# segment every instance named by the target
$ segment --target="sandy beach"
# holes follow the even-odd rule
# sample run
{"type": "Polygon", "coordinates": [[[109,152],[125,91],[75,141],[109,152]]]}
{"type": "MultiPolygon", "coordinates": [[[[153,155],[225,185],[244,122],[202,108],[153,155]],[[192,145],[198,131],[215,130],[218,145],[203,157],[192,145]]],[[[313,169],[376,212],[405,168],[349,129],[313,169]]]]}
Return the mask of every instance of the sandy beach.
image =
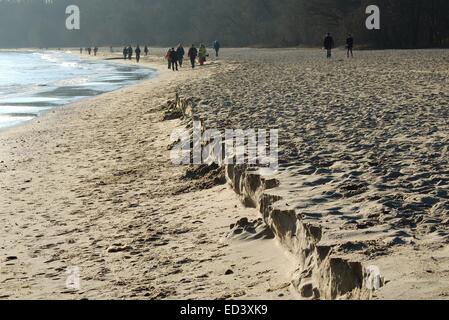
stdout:
{"type": "Polygon", "coordinates": [[[231,53],[233,58],[243,64],[231,72],[214,75],[207,84],[185,86],[182,91],[204,99],[195,109],[207,127],[224,128],[276,128],[280,130],[280,172],[276,179],[280,186],[267,188],[264,184],[264,177],[250,170],[247,174],[230,169],[228,177],[241,197],[255,204],[282,243],[298,260],[298,268],[293,278],[293,285],[305,298],[443,299],[447,297],[449,286],[447,279],[448,265],[448,144],[449,62],[447,50],[359,51],[354,59],[346,59],[344,52],[338,51],[332,61],[325,61],[320,50],[262,50],[242,49],[231,53]],[[385,285],[376,292],[363,290],[373,278],[368,270],[380,270],[379,281],[385,285]]]}
{"type": "MultiPolygon", "coordinates": [[[[369,299],[446,299],[449,295],[449,159],[449,54],[448,50],[358,51],[355,59],[346,59],[338,49],[334,59],[327,62],[322,51],[313,49],[224,49],[220,59],[211,59],[205,67],[193,70],[187,65],[179,72],[169,71],[163,59],[164,50],[152,48],[150,57],[144,58],[142,64],[159,70],[156,78],[59,109],[55,109],[27,124],[0,132],[0,299],[369,299]],[[170,134],[177,128],[189,126],[191,118],[163,120],[170,100],[183,112],[187,106],[206,128],[279,129],[280,168],[276,176],[266,177],[255,168],[228,166],[203,175],[188,174],[188,168],[170,162],[170,134]],[[253,225],[267,237],[258,238],[232,235],[231,227],[253,225]],[[81,282],[79,291],[66,288],[67,268],[79,267],[81,282]],[[380,270],[381,289],[371,291],[373,265],[380,270]]],[[[111,54],[101,54],[98,59],[111,58],[111,54]]]]}
{"type": "Polygon", "coordinates": [[[54,110],[30,123],[1,133],[0,181],[1,185],[0,223],[2,230],[0,237],[0,297],[11,299],[121,299],[125,298],[144,299],[267,298],[289,297],[289,261],[278,249],[274,239],[253,243],[246,241],[228,241],[229,226],[242,218],[259,219],[258,211],[244,208],[230,188],[225,185],[203,190],[202,183],[184,179],[186,168],[172,165],[169,157],[170,133],[181,124],[180,120],[162,121],[166,101],[174,98],[176,86],[192,79],[198,81],[208,78],[222,66],[218,65],[193,73],[187,68],[180,73],[167,72],[162,59],[155,58],[145,63],[159,70],[158,77],[140,84],[78,103],[59,110],[54,110]],[[71,267],[80,267],[81,290],[73,291],[66,288],[66,270],[71,267]]]}

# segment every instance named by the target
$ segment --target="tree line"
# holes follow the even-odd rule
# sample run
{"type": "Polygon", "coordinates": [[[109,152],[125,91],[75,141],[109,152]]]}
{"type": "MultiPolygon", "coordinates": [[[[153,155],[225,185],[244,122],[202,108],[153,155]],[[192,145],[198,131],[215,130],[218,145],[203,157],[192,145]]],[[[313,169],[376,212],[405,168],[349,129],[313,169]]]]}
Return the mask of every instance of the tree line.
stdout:
{"type": "Polygon", "coordinates": [[[109,46],[140,43],[155,46],[168,46],[183,42],[187,44],[201,42],[209,44],[217,38],[225,46],[252,46],[275,47],[298,46],[320,46],[325,32],[332,32],[338,44],[343,44],[347,33],[353,34],[359,47],[374,48],[410,48],[449,47],[449,1],[445,0],[0,0],[0,47],[54,47],[109,46]],[[80,8],[81,30],[66,30],[65,25],[66,16],[65,8],[70,5],[76,5],[80,8]],[[373,3],[380,8],[381,30],[367,30],[365,23],[367,16],[365,8],[373,3]]]}

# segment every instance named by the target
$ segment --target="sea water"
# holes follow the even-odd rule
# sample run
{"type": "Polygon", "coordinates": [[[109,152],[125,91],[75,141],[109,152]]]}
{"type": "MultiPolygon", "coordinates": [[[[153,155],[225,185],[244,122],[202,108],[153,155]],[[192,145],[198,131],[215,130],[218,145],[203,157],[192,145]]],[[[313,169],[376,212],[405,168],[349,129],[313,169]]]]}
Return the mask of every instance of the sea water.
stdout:
{"type": "Polygon", "coordinates": [[[49,109],[59,107],[89,97],[119,89],[123,87],[151,77],[155,75],[155,70],[101,60],[88,60],[76,57],[67,52],[53,51],[32,52],[28,51],[0,51],[0,129],[20,124],[33,119],[49,109]]]}

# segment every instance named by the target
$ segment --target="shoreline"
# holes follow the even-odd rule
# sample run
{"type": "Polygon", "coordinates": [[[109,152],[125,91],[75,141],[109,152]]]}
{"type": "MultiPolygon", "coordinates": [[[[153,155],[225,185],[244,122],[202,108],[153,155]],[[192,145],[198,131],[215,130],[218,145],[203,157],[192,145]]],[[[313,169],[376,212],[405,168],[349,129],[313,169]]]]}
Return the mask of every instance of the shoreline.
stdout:
{"type": "Polygon", "coordinates": [[[174,73],[165,69],[165,64],[154,64],[160,73],[158,77],[53,110],[38,119],[15,128],[10,128],[0,136],[2,196],[0,220],[5,229],[1,236],[0,263],[0,297],[8,299],[31,298],[73,299],[84,298],[183,299],[218,298],[223,299],[290,298],[287,266],[291,265],[273,240],[254,241],[226,240],[230,224],[242,218],[258,219],[257,212],[243,207],[228,186],[217,186],[211,189],[202,189],[200,182],[183,180],[185,168],[173,167],[169,161],[167,148],[171,131],[183,124],[178,120],[161,122],[164,104],[175,96],[176,86],[186,80],[200,81],[208,77],[218,65],[191,73],[190,70],[174,73]],[[81,270],[81,291],[72,291],[65,289],[66,267],[79,266],[81,270]],[[193,185],[192,191],[187,193],[178,190],[191,189],[193,185]]]}
{"type": "MultiPolygon", "coordinates": [[[[12,106],[16,103],[15,99],[31,98],[32,99],[40,95],[45,94],[47,99],[50,99],[47,105],[43,105],[39,100],[36,106],[35,102],[31,102],[26,106],[31,108],[38,107],[45,107],[45,109],[33,114],[34,119],[20,121],[13,125],[6,125],[0,128],[0,133],[10,128],[22,125],[41,117],[48,112],[58,108],[64,108],[90,98],[95,97],[110,92],[116,91],[138,83],[142,81],[157,77],[157,70],[149,66],[133,64],[132,66],[133,70],[148,70],[147,78],[139,80],[137,75],[133,78],[123,79],[122,83],[117,82],[116,88],[108,87],[105,86],[109,85],[107,80],[100,82],[102,87],[97,89],[98,84],[94,81],[98,79],[86,79],[87,74],[79,74],[78,77],[83,77],[83,79],[96,84],[91,84],[87,86],[76,86],[78,92],[68,92],[64,95],[59,94],[53,95],[53,92],[63,89],[74,91],[72,85],[57,85],[56,83],[67,81],[72,79],[53,79],[51,83],[43,85],[33,84],[33,86],[40,87],[51,87],[50,91],[46,90],[42,91],[29,91],[21,93],[20,95],[8,93],[8,100],[13,99],[12,106]],[[96,91],[93,95],[88,91],[96,91]],[[57,102],[55,104],[53,100],[57,102]]],[[[88,62],[94,59],[87,59],[68,50],[55,51],[53,50],[41,50],[39,51],[28,49],[14,51],[20,53],[59,53],[69,57],[81,59],[80,61],[88,62]]],[[[109,61],[105,59],[97,59],[99,66],[109,65],[115,68],[119,68],[124,64],[119,62],[109,61]]],[[[108,74],[111,76],[116,76],[121,72],[117,69],[114,74],[108,74]]],[[[59,61],[65,63],[67,59],[59,61]]],[[[59,65],[56,61],[54,65],[59,65]]],[[[103,71],[102,76],[106,75],[103,71]]]]}

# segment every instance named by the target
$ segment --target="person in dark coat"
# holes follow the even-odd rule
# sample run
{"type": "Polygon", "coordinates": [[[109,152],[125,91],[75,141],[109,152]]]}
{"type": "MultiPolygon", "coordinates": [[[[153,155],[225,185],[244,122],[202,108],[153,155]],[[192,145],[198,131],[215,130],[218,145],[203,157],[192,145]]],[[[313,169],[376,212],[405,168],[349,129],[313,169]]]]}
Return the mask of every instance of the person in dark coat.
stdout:
{"type": "Polygon", "coordinates": [[[124,60],[126,60],[128,55],[128,49],[129,48],[125,47],[124,46],[123,53],[124,60]]]}
{"type": "Polygon", "coordinates": [[[350,34],[348,34],[348,36],[346,40],[347,56],[349,59],[350,55],[353,59],[353,53],[354,39],[352,35],[350,34]]]}
{"type": "Polygon", "coordinates": [[[192,69],[196,68],[195,67],[195,65],[196,59],[198,55],[198,51],[194,44],[192,44],[192,45],[188,52],[188,56],[191,62],[192,69]]]}
{"type": "Polygon", "coordinates": [[[128,59],[131,60],[132,60],[133,53],[133,49],[130,45],[127,50],[128,52],[127,51],[128,55],[128,59]]]}
{"type": "Polygon", "coordinates": [[[141,55],[141,50],[139,45],[138,44],[135,50],[136,55],[136,59],[137,63],[139,63],[141,55]]]}
{"type": "Polygon", "coordinates": [[[180,44],[177,49],[176,52],[177,57],[179,64],[179,65],[181,68],[183,64],[184,54],[185,56],[185,51],[182,45],[183,44],[180,44]]]}
{"type": "Polygon", "coordinates": [[[177,51],[173,48],[171,48],[171,56],[170,54],[172,70],[175,71],[175,70],[178,71],[178,60],[177,51]]]}
{"type": "Polygon", "coordinates": [[[149,49],[147,45],[145,45],[144,50],[145,56],[148,56],[149,52],[149,49]]]}
{"type": "Polygon", "coordinates": [[[215,40],[213,44],[213,47],[216,53],[216,57],[220,56],[219,55],[219,51],[221,47],[221,46],[218,40],[215,40]]]}
{"type": "Polygon", "coordinates": [[[330,33],[327,33],[327,34],[324,40],[324,47],[326,51],[327,55],[327,58],[331,58],[332,56],[332,50],[334,47],[334,42],[333,38],[330,33]]]}

